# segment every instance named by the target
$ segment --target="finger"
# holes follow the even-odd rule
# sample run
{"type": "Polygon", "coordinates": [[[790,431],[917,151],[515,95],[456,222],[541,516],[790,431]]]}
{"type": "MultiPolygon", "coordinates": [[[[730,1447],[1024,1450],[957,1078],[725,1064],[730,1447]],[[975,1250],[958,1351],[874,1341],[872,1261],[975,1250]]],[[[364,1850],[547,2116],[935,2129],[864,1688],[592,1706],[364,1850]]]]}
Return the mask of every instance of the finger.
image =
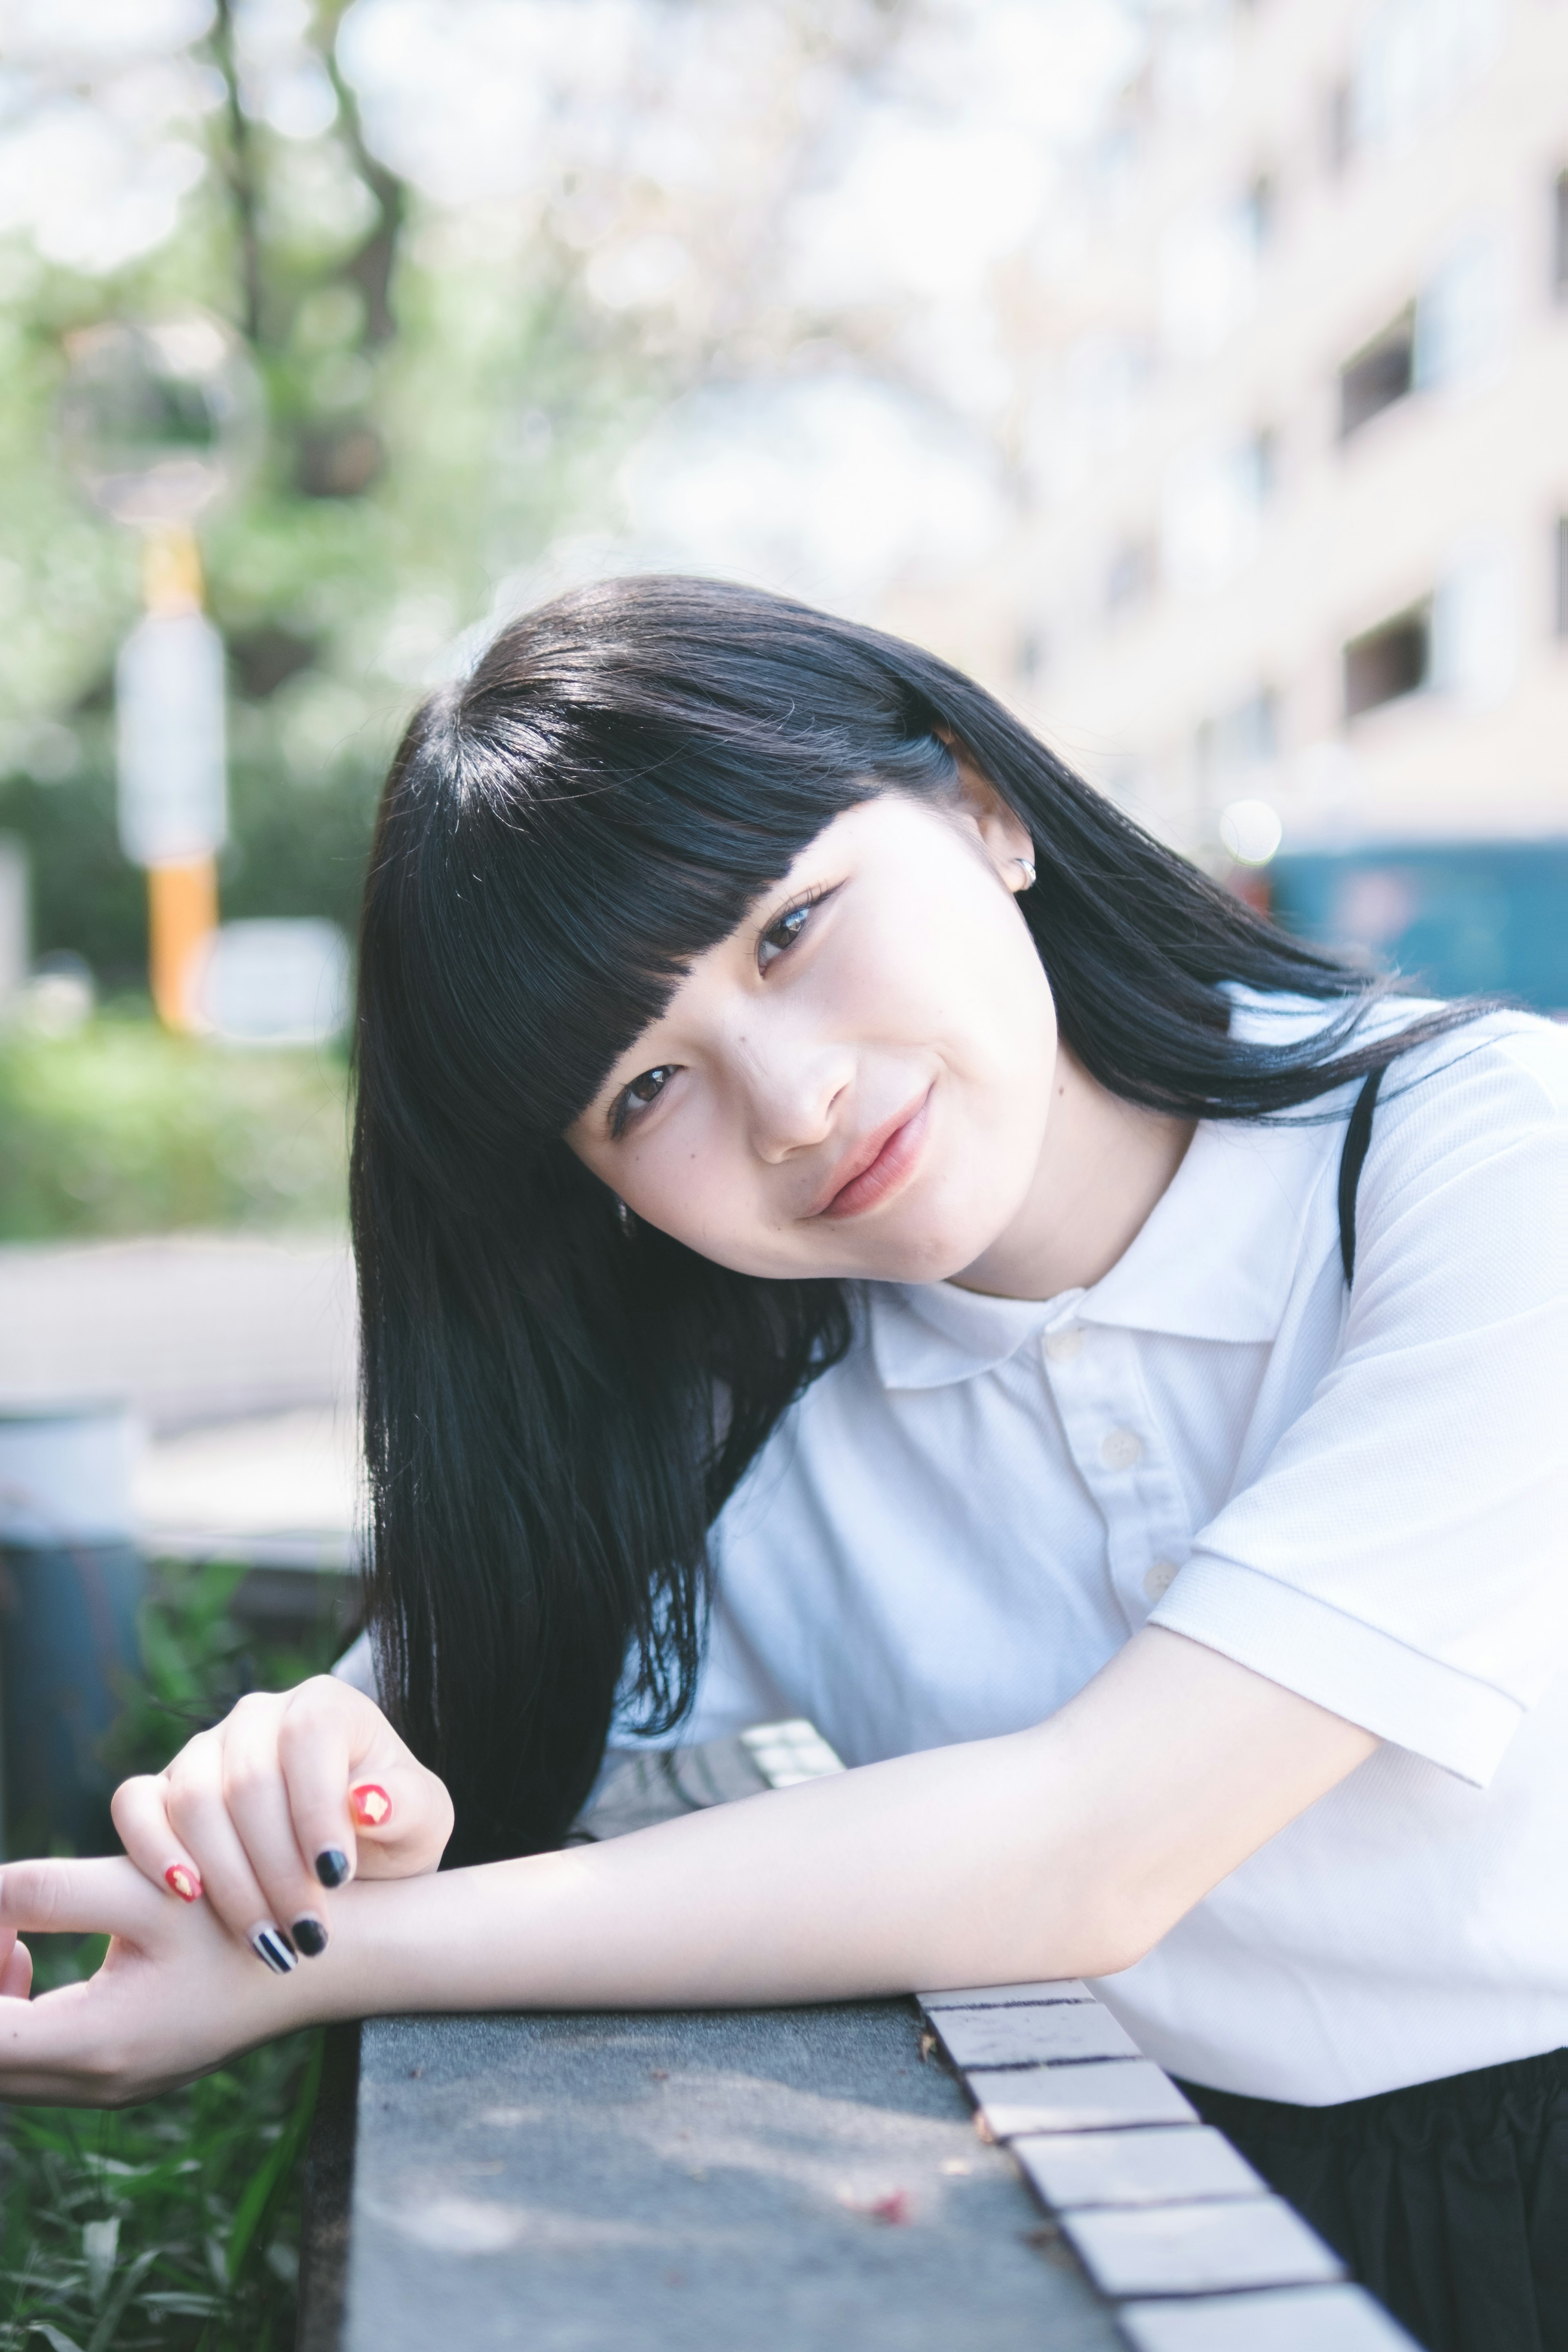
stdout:
{"type": "Polygon", "coordinates": [[[321,1885],[330,1889],[344,1884],[356,1871],[357,1854],[354,1817],[350,1807],[348,1786],[355,1768],[374,1747],[385,1721],[371,1702],[329,1677],[315,1677],[290,1692],[279,1727],[278,1752],[295,1841],[321,1885]]]}
{"type": "Polygon", "coordinates": [[[165,1901],[132,1863],[121,1856],[81,1859],[54,1858],[9,1863],[0,1872],[0,1930],[117,1935],[143,1947],[169,1917],[165,1901]]]}
{"type": "Polygon", "coordinates": [[[384,1832],[394,1835],[393,1825],[394,1806],[390,1794],[384,1787],[372,1781],[363,1781],[353,1786],[349,1792],[351,1811],[357,1829],[368,1833],[384,1832]]]}
{"type": "Polygon", "coordinates": [[[26,1947],[19,1942],[15,1928],[0,1928],[0,1998],[27,1998],[30,1989],[32,1967],[30,1955],[26,1947]]]}
{"type": "Polygon", "coordinates": [[[229,1719],[225,1745],[223,1790],[228,1814],[267,1899],[271,1916],[286,1923],[296,1948],[308,1958],[325,1950],[329,1934],[317,1878],[300,1850],[291,1812],[289,1794],[280,1766],[282,1720],[289,1709],[237,1708],[229,1719]]]}
{"type": "Polygon", "coordinates": [[[208,1905],[229,1931],[275,1973],[288,1973],[297,1964],[297,1952],[261,1886],[237,1826],[230,1814],[226,1788],[226,1751],[235,1718],[231,1717],[220,1732],[202,1735],[188,1744],[169,1768],[167,1802],[170,1822],[184,1849],[196,1857],[208,1905]]]}
{"type": "Polygon", "coordinates": [[[115,1790],[110,1808],[114,1825],[128,1855],[152,1882],[188,1903],[200,1899],[204,1889],[198,1866],[177,1840],[168,1819],[166,1780],[162,1776],[140,1776],[121,1783],[115,1790]]]}
{"type": "MultiPolygon", "coordinates": [[[[436,1869],[455,1826],[452,1801],[444,1782],[417,1761],[387,1728],[384,1747],[393,1750],[390,1763],[374,1781],[357,1781],[350,1788],[350,1806],[357,1825],[358,1874],[367,1877],[399,1875],[436,1869]]],[[[374,1768],[381,1760],[374,1753],[366,1762],[374,1768]]]]}

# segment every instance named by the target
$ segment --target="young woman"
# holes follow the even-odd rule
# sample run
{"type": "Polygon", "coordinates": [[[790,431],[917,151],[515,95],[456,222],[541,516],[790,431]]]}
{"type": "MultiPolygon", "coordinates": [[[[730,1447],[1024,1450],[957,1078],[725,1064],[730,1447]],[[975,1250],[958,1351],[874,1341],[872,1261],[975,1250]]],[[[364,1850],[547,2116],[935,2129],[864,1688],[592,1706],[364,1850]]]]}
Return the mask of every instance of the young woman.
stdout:
{"type": "MultiPolygon", "coordinates": [[[[116,1802],[129,1860],[20,1864],[5,1872],[0,1923],[114,1932],[89,1985],[0,2007],[0,2090],[18,2099],[126,2100],[305,2020],[421,2008],[750,2004],[1081,1974],[1434,2347],[1501,2352],[1568,2343],[1568,1877],[1556,1866],[1568,1782],[1563,1561],[1567,1043],[1528,1016],[1412,1003],[1279,935],[1122,818],[971,682],[909,646],[761,593],[651,578],[578,593],[522,621],[414,720],[384,794],[362,930],[353,1213],[361,1286],[376,1703],[342,1680],[251,1700],[116,1802]],[[783,1714],[809,1716],[856,1769],[604,1845],[558,1849],[612,1742],[706,1737],[783,1714]],[[1345,1121],[1385,1067],[1358,1195],[1345,1121]]],[[[0,1990],[27,1990],[17,1944],[0,1990]]]]}

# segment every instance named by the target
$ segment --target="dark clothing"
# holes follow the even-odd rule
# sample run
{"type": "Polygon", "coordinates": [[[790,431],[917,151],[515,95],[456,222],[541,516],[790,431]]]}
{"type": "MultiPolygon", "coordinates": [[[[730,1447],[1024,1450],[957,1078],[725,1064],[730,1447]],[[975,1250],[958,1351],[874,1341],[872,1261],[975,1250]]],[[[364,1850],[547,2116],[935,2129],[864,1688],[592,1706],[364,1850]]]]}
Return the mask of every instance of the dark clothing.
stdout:
{"type": "Polygon", "coordinates": [[[1188,2096],[1350,2264],[1355,2275],[1430,2352],[1568,2352],[1568,2049],[1321,2108],[1260,2100],[1184,2083],[1188,2096]]]}

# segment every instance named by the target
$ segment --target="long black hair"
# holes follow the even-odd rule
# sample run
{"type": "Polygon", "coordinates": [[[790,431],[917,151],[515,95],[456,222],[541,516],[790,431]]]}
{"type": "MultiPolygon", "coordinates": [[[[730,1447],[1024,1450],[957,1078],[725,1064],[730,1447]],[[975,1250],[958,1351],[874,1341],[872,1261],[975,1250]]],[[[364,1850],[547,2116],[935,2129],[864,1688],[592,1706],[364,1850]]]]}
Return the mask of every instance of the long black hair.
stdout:
{"type": "MultiPolygon", "coordinates": [[[[647,1226],[627,1239],[612,1197],[561,1139],[696,956],[723,939],[837,814],[887,789],[951,801],[961,748],[1030,831],[1038,878],[1020,901],[1051,983],[1062,1037],[1095,1079],[1126,1100],[1184,1117],[1248,1120],[1309,1103],[1389,1057],[1363,1030],[1377,983],[1272,928],[1077,777],[992,697],[946,663],[889,636],[759,592],[681,577],[637,577],[576,591],[508,627],[465,681],[433,696],[412,721],[391,772],[379,815],[361,928],[352,1208],[362,1313],[363,1417],[372,1515],[367,1584],[381,1686],[404,1735],[453,1790],[458,1861],[555,1844],[590,1787],[624,1674],[648,1727],[674,1723],[689,1700],[702,1643],[708,1529],[791,1401],[852,1343],[852,1303],[837,1280],[761,1280],[723,1269],[647,1226]],[[1326,1001],[1326,1020],[1305,1042],[1259,1045],[1231,1034],[1226,982],[1326,1001]]],[[[1468,1017],[1447,1007],[1401,1032],[1407,1045],[1468,1017]]]]}

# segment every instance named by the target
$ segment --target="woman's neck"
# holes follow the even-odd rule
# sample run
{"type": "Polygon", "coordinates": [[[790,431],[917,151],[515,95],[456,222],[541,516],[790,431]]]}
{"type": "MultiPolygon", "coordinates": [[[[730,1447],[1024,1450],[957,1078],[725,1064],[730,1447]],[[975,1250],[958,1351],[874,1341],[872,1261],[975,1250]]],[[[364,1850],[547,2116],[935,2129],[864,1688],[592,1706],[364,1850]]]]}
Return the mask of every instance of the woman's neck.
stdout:
{"type": "Polygon", "coordinates": [[[1173,1179],[1194,1132],[1196,1123],[1154,1113],[1121,1100],[1092,1079],[1065,1046],[1058,1046],[1052,1110],[1035,1178],[1017,1215],[980,1257],[952,1278],[960,1287],[996,1297],[1047,1299],[1068,1290],[1090,1287],[1106,1275],[1123,1255],[1173,1179]]]}

